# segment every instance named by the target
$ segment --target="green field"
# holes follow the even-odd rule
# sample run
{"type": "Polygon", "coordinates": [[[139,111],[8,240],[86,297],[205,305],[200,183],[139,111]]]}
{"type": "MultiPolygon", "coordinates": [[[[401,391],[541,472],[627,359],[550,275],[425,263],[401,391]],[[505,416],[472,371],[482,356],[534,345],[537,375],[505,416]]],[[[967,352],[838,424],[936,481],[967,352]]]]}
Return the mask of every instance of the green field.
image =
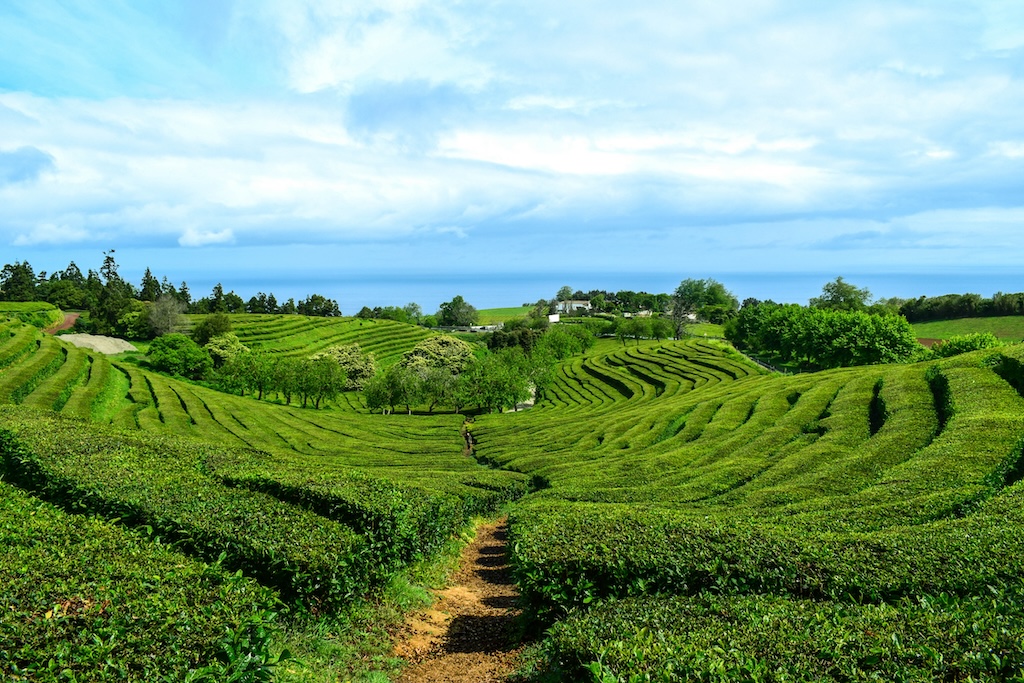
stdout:
{"type": "Polygon", "coordinates": [[[525,317],[533,308],[533,306],[522,306],[520,307],[515,307],[484,309],[479,310],[479,325],[490,325],[516,318],[525,317]]]}
{"type": "Polygon", "coordinates": [[[912,326],[917,337],[924,339],[946,339],[953,336],[988,332],[1003,340],[1016,342],[1024,340],[1024,316],[1002,316],[983,318],[968,318],[953,320],[918,323],[912,326]]]}
{"type": "MultiPolygon", "coordinates": [[[[1024,513],[1024,346],[1007,346],[920,364],[871,366],[789,376],[771,375],[713,338],[622,344],[610,338],[557,366],[555,380],[529,411],[475,415],[370,415],[354,393],[319,411],[224,394],[70,347],[14,320],[0,329],[0,530],[11,551],[0,559],[0,581],[16,587],[14,608],[0,617],[6,647],[0,648],[0,666],[9,680],[60,681],[65,666],[81,681],[98,680],[89,663],[114,661],[126,680],[147,680],[146,654],[167,658],[170,678],[212,666],[211,680],[226,680],[233,667],[268,668],[284,646],[312,640],[306,664],[279,668],[276,680],[330,680],[318,652],[353,625],[350,615],[362,596],[382,596],[397,572],[437,553],[476,515],[509,512],[511,558],[525,605],[526,631],[544,635],[533,651],[530,680],[600,681],[665,680],[1020,680],[1024,675],[1024,556],[1019,552],[1024,513]],[[130,644],[109,638],[139,611],[143,585],[157,607],[130,644]],[[173,610],[183,628],[181,645],[160,645],[156,623],[173,610]],[[93,544],[71,544],[68,527],[91,524],[93,544]],[[94,582],[72,569],[99,562],[94,582]],[[473,453],[466,455],[463,428],[473,435],[473,453]],[[207,629],[210,618],[224,619],[222,632],[207,629]],[[229,640],[235,657],[220,656],[229,640]]],[[[354,340],[392,362],[426,333],[390,321],[317,320],[291,316],[235,316],[233,326],[245,343],[287,356],[354,340]]]]}

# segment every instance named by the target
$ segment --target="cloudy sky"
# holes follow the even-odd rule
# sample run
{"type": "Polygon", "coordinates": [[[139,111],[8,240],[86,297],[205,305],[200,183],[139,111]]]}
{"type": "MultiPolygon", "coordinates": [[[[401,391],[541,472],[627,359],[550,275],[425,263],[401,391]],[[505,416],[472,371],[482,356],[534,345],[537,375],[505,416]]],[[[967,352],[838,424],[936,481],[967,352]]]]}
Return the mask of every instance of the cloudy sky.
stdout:
{"type": "MultiPolygon", "coordinates": [[[[772,295],[771,279],[844,275],[861,283],[893,274],[922,275],[919,288],[875,294],[913,296],[983,275],[992,290],[1023,291],[1024,251],[1024,3],[1014,0],[786,2],[773,0],[432,2],[413,0],[4,0],[0,16],[0,262],[28,259],[38,270],[63,268],[72,257],[84,268],[98,268],[104,249],[116,248],[125,273],[152,271],[203,285],[217,280],[247,296],[260,289],[286,290],[288,281],[323,282],[315,290],[345,301],[328,283],[415,277],[437,283],[451,277],[537,282],[666,291],[684,277],[763,278],[763,289],[740,295],[772,295]],[[609,274],[647,274],[633,284],[609,274]]],[[[516,291],[483,305],[517,304],[539,296],[516,291]]]]}

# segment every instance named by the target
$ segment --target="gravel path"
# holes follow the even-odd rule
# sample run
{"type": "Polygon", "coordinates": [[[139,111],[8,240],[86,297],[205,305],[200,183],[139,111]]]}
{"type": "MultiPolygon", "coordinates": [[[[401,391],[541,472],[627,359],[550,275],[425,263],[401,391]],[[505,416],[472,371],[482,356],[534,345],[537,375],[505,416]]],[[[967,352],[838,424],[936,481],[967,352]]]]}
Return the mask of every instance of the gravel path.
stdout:
{"type": "Polygon", "coordinates": [[[439,601],[430,609],[411,618],[399,638],[394,652],[412,663],[399,679],[399,683],[465,682],[492,683],[503,681],[514,670],[520,650],[519,644],[514,641],[514,621],[519,612],[516,608],[518,593],[508,568],[506,558],[506,522],[501,521],[478,527],[475,540],[464,549],[460,566],[450,587],[436,592],[439,601]]]}

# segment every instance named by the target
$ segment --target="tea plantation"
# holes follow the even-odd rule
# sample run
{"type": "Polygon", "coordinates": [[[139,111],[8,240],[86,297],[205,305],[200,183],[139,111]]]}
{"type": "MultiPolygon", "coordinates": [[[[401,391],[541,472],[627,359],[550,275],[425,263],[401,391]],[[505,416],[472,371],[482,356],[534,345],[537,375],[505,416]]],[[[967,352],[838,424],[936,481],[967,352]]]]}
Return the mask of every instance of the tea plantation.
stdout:
{"type": "MultiPolygon", "coordinates": [[[[352,394],[330,409],[318,411],[228,395],[77,349],[12,319],[0,327],[0,559],[0,671],[10,680],[275,680],[282,618],[342,612],[351,601],[379,589],[396,571],[439,550],[474,515],[509,511],[511,557],[533,633],[545,633],[526,678],[574,681],[1024,680],[1024,487],[1024,346],[1007,346],[917,365],[872,366],[793,376],[770,375],[722,343],[703,340],[619,344],[608,340],[557,366],[557,377],[530,411],[475,415],[369,415],[352,394]]],[[[315,320],[292,316],[236,316],[233,327],[244,344],[285,355],[306,354],[353,340],[388,364],[423,337],[423,330],[387,321],[315,320]]]]}

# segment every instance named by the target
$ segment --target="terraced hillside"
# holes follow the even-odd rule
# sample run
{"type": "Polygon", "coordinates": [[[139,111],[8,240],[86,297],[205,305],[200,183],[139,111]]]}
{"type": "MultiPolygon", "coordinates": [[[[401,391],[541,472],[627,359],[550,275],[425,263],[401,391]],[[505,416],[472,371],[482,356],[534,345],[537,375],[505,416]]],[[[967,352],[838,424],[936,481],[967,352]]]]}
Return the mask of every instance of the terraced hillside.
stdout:
{"type": "MultiPolygon", "coordinates": [[[[331,346],[358,342],[363,352],[373,352],[380,366],[387,367],[399,360],[404,352],[433,333],[423,328],[387,320],[376,319],[334,318],[288,315],[237,314],[231,316],[232,330],[246,346],[285,356],[308,356],[331,346]]],[[[197,320],[202,316],[191,316],[197,320]]]]}
{"type": "MultiPolygon", "coordinates": [[[[560,364],[556,379],[530,411],[477,416],[469,426],[476,458],[465,457],[461,415],[371,415],[351,410],[313,411],[225,395],[68,346],[12,321],[0,326],[1,463],[7,527],[50,502],[40,520],[55,538],[70,523],[66,511],[91,512],[172,540],[189,561],[216,561],[217,570],[196,588],[210,596],[225,579],[216,571],[242,569],[250,596],[229,608],[253,612],[229,617],[232,643],[262,629],[241,660],[223,661],[209,635],[175,666],[263,666],[278,648],[261,590],[291,608],[327,614],[386,581],[394,570],[437,549],[472,515],[509,505],[512,558],[528,614],[549,631],[536,668],[560,680],[1020,680],[1024,673],[1024,556],[1019,552],[1024,518],[1024,347],[1009,346],[918,365],[876,366],[783,377],[766,373],[718,341],[599,343],[588,353],[560,364]]],[[[5,673],[29,666],[31,653],[56,647],[43,618],[0,624],[19,639],[15,656],[0,648],[5,673]]],[[[25,614],[45,615],[56,594],[21,581],[25,614]]],[[[7,530],[21,550],[0,562],[0,580],[13,580],[33,550],[7,530]]],[[[284,327],[264,337],[254,324],[247,341],[295,354],[284,327]]],[[[72,582],[69,619],[103,599],[72,582]]],[[[117,555],[109,570],[161,561],[141,555],[130,561],[117,555]]],[[[171,581],[160,599],[175,609],[179,587],[171,581]]],[[[59,549],[67,554],[108,552],[100,548],[59,549]]],[[[199,620],[202,607],[185,606],[181,612],[199,620]]]]}
{"type": "MultiPolygon", "coordinates": [[[[484,467],[465,455],[459,415],[377,421],[348,410],[315,411],[232,396],[149,372],[66,344],[18,321],[0,323],[0,405],[0,445],[0,477],[5,497],[12,484],[54,505],[52,536],[74,523],[62,511],[100,515],[173,543],[179,552],[230,571],[199,582],[196,594],[177,598],[178,583],[156,581],[152,598],[181,611],[183,624],[215,615],[204,602],[238,569],[252,580],[231,579],[239,596],[224,604],[224,624],[195,626],[187,651],[168,663],[167,671],[207,671],[199,680],[261,680],[255,672],[271,665],[282,643],[271,645],[276,604],[292,613],[322,615],[344,611],[354,598],[384,589],[395,571],[440,549],[477,514],[487,514],[530,489],[529,477],[484,467]]],[[[149,680],[138,650],[159,647],[156,633],[143,633],[144,645],[125,646],[115,637],[107,647],[84,653],[93,638],[106,638],[138,607],[133,586],[126,592],[96,593],[95,585],[43,572],[35,589],[26,584],[14,612],[3,614],[4,648],[0,648],[0,671],[14,680],[63,680],[61,671],[79,671],[79,680],[92,680],[87,668],[106,656],[127,680],[149,680]],[[65,648],[49,620],[59,613],[63,629],[75,629],[87,611],[117,616],[71,639],[86,645],[65,648]]],[[[157,560],[135,559],[136,547],[128,544],[130,557],[113,551],[105,565],[113,575],[134,576],[157,560]]],[[[0,560],[0,580],[6,585],[43,558],[26,564],[21,550],[0,560]]],[[[18,526],[17,515],[32,515],[35,503],[11,491],[12,518],[0,524],[18,526]]],[[[84,546],[53,550],[65,554],[85,553],[82,563],[100,551],[84,546]]],[[[24,539],[4,536],[15,548],[24,539]]]]}
{"type": "Polygon", "coordinates": [[[589,356],[566,364],[556,388],[529,414],[480,417],[473,426],[478,450],[491,463],[545,480],[547,487],[517,505],[511,517],[513,557],[524,598],[542,622],[557,621],[547,654],[566,679],[651,680],[716,680],[852,680],[876,675],[891,680],[1006,680],[1024,671],[1024,612],[1017,601],[1024,568],[1017,541],[1023,529],[1024,401],[1020,395],[1024,347],[1005,347],[929,364],[867,367],[791,377],[771,376],[705,342],[622,347],[604,343],[589,356]]]}

